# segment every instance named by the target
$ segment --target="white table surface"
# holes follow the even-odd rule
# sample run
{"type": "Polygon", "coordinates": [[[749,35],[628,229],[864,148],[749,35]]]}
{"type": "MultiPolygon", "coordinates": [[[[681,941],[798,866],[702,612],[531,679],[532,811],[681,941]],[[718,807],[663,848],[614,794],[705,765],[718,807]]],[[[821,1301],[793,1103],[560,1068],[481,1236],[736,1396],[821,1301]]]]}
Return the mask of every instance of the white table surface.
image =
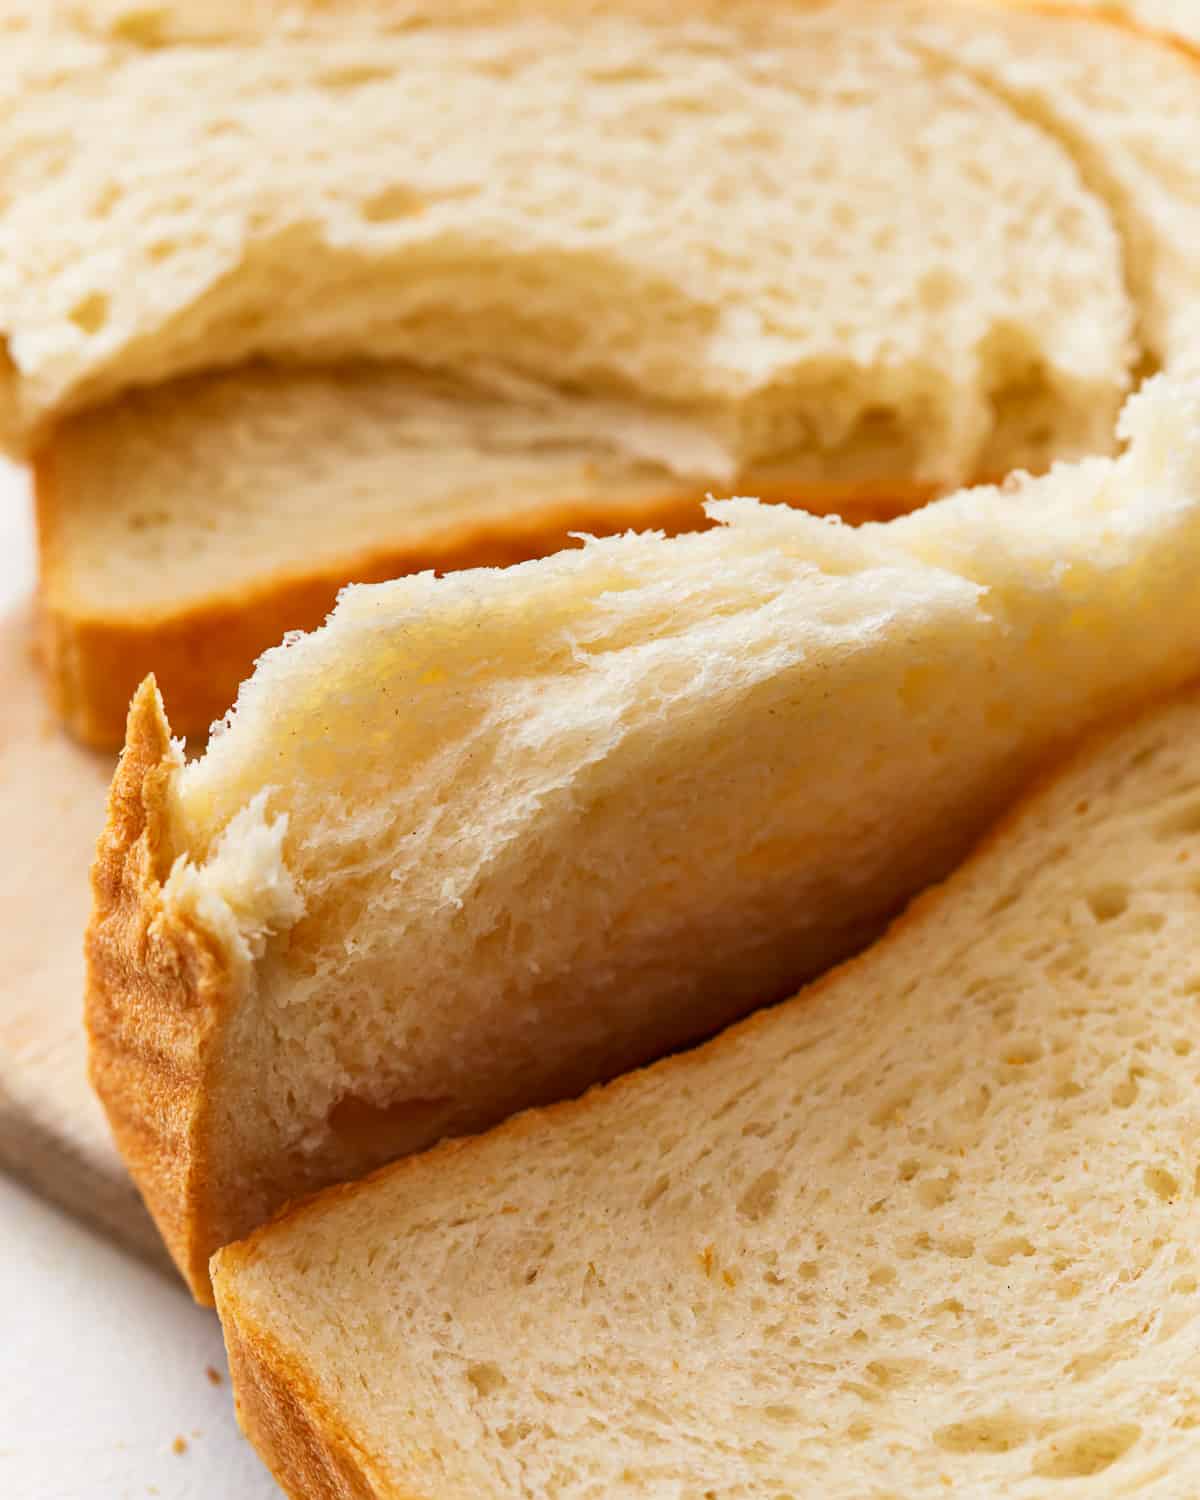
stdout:
{"type": "MultiPolygon", "coordinates": [[[[0,1175],[0,1496],[5,1500],[218,1500],[278,1500],[280,1492],[236,1428],[219,1327],[214,1315],[196,1307],[178,1284],[126,1256],[0,1175]]],[[[0,611],[28,590],[33,578],[32,532],[23,477],[0,461],[0,611]]]]}

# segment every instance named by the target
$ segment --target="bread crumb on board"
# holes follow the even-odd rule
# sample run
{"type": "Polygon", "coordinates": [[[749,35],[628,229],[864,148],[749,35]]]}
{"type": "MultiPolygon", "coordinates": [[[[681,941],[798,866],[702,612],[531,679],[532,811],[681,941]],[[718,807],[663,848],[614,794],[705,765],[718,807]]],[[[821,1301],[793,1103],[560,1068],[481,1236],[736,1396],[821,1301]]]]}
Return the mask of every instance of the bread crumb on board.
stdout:
{"type": "Polygon", "coordinates": [[[206,1377],[211,1385],[216,1386],[220,1386],[223,1382],[223,1378],[221,1372],[212,1365],[208,1365],[205,1370],[206,1377]]]}
{"type": "Polygon", "coordinates": [[[177,1435],[174,1439],[172,1445],[172,1451],[178,1455],[182,1455],[186,1453],[188,1449],[188,1444],[186,1439],[181,1435],[177,1435]]]}

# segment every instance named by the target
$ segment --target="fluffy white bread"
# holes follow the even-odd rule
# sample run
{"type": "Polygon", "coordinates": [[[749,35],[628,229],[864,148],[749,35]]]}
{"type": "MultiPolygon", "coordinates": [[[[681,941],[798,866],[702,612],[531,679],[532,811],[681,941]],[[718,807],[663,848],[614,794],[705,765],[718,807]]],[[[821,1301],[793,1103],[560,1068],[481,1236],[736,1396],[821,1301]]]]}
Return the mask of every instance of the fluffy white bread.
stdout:
{"type": "Polygon", "coordinates": [[[1003,24],[978,25],[973,7],[952,4],[927,15],[919,41],[956,73],[965,72],[1016,110],[1027,122],[1057,140],[1072,157],[1086,185],[1108,206],[1122,243],[1127,282],[1138,313],[1138,345],[1150,361],[1190,377],[1200,368],[1200,259],[1193,248],[1200,240],[1200,61],[1193,49],[1093,14],[1062,8],[1040,14],[1020,6],[1005,8],[1003,24]]]}
{"type": "MultiPolygon", "coordinates": [[[[201,41],[181,42],[171,6],[162,39],[139,5],[85,31],[59,18],[11,32],[0,58],[0,319],[12,365],[11,426],[26,430],[127,387],[259,355],[309,361],[368,355],[442,368],[510,393],[548,387],[589,399],[595,429],[686,476],[734,477],[752,464],[853,446],[862,428],[916,449],[917,477],[944,484],[1111,445],[1113,420],[1138,359],[1120,244],[1106,204],[1082,180],[1069,150],[990,89],[921,50],[917,22],[893,5],[735,2],[680,8],[653,0],[351,5],[335,30],[324,7],[291,6],[292,25],[203,26],[201,41]]],[[[1004,28],[1006,12],[985,8],[978,24],[1004,28]]]]}
{"type": "Polygon", "coordinates": [[[942,1495],[1177,1500],[1200,1492],[1200,1192],[1195,1147],[1200,1128],[1197,923],[1200,918],[1200,699],[1193,693],[1090,749],[998,831],[944,887],[926,895],[876,947],[794,999],[690,1055],[320,1197],[215,1258],[214,1275],[242,1422],[290,1495],[308,1500],[506,1497],[834,1500],[942,1495]]]}
{"type": "MultiPolygon", "coordinates": [[[[120,746],[131,695],[153,669],[179,733],[202,734],[227,711],[256,657],[290,630],[320,625],[345,582],[379,581],[414,571],[509,563],[560,549],[574,532],[610,533],[630,528],[692,529],[704,523],[702,499],[723,486],[712,475],[686,482],[660,465],[634,460],[593,432],[590,414],[559,398],[513,403],[389,364],[304,372],[261,367],[180,379],[65,420],[37,462],[44,665],[60,715],[76,736],[93,745],[120,746]]],[[[896,464],[894,446],[883,457],[863,440],[837,463],[815,457],[745,475],[752,492],[860,520],[897,515],[930,495],[899,477],[883,490],[869,478],[896,464]]]]}
{"type": "Polygon", "coordinates": [[[138,691],[94,874],[95,907],[87,941],[91,1073],[135,1177],[193,1291],[208,1296],[207,1256],[295,1195],[618,1072],[705,1035],[861,946],[906,897],[950,867],[973,834],[1052,747],[1136,696],[1182,683],[1200,668],[1200,395],[1158,386],[1128,410],[1129,451],[991,491],[967,492],[892,523],[856,529],[748,500],[722,508],[723,528],[670,540],[629,534],[518,567],[348,589],[326,627],[266,654],[203,758],[184,766],[151,682],[138,691]]]}

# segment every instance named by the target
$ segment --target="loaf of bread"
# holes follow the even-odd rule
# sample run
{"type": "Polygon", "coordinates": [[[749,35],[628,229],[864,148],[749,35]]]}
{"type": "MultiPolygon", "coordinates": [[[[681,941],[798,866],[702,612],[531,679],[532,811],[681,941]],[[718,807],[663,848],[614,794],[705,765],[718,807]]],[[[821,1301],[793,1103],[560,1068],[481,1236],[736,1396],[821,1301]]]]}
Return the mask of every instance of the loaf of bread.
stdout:
{"type": "Polygon", "coordinates": [[[718,508],[719,529],[672,539],[627,534],[516,567],[349,588],[326,627],[265,654],[203,758],[184,765],[152,681],[136,697],[94,875],[87,1006],[92,1076],[135,1177],[193,1291],[206,1297],[208,1256],[292,1196],[582,1087],[707,1035],[861,946],[910,894],[951,867],[974,833],[1054,746],[1136,696],[1180,684],[1200,668],[1200,394],[1162,383],[1135,400],[1126,417],[1129,450],[991,491],[964,492],[889,524],[857,528],[746,500],[718,508]]]}
{"type": "Polygon", "coordinates": [[[216,1257],[213,1276],[242,1424],[290,1496],[444,1500],[673,1496],[975,1496],[1175,1499],[1200,1492],[1200,1256],[1197,893],[1200,858],[1200,698],[1194,692],[1090,748],[995,832],[945,886],[928,894],[872,949],[786,1004],[729,1031],[701,1050],[319,1197],[216,1257]]]}
{"type": "Polygon", "coordinates": [[[61,718],[90,744],[119,745],[129,696],[153,668],[181,731],[197,735],[226,710],[255,656],[288,630],[319,625],[341,585],[431,567],[501,563],[555,549],[570,531],[695,524],[704,492],[764,494],[857,519],[902,511],[944,488],[1111,447],[1114,415],[1127,387],[1149,368],[1189,368],[1200,341],[1200,92],[1194,60],[1175,47],[1095,17],[988,6],[732,3],[680,12],[655,2],[404,5],[136,5],[63,3],[0,48],[0,107],[12,147],[0,162],[0,328],[8,331],[14,428],[36,435],[47,677],[61,718]],[[375,371],[297,372],[295,363],[355,356],[381,361],[375,371]],[[169,380],[183,371],[238,364],[256,354],[293,366],[169,380]],[[167,385],[46,426],[64,412],[164,378],[167,385]]]}
{"type": "MultiPolygon", "coordinates": [[[[635,459],[593,432],[591,413],[562,398],[514,403],[389,364],[319,371],[260,368],[181,379],[67,419],[38,458],[36,489],[40,530],[43,661],[59,715],[77,737],[99,747],[121,744],[131,693],[153,670],[179,733],[201,735],[227,711],[256,657],[290,630],[319,626],[345,583],[383,580],[422,569],[504,564],[554,552],[580,530],[598,534],[651,527],[677,531],[702,526],[705,491],[722,489],[713,475],[682,479],[660,464],[635,459]]],[[[897,477],[883,491],[870,481],[877,456],[865,441],[838,464],[811,457],[746,475],[751,492],[862,520],[886,518],[929,498],[929,489],[897,477]]]]}

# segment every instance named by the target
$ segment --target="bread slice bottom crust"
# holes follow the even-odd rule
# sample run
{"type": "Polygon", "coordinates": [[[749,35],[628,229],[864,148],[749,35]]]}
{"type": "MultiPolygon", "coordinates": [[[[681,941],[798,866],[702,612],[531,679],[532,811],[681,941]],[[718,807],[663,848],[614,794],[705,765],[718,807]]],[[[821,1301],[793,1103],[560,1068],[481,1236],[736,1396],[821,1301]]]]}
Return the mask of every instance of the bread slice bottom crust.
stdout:
{"type": "Polygon", "coordinates": [[[193,1286],[205,1285],[210,1209],[203,1145],[207,1134],[214,1032],[231,993],[232,975],[210,939],[192,924],[162,920],[160,890],[172,860],[166,837],[166,788],[172,762],[170,734],[152,681],[140,689],[130,712],[128,741],[110,791],[108,816],[92,870],[93,901],[105,920],[91,923],[85,945],[87,969],[85,1019],[89,1043],[89,1078],[106,1110],[116,1142],[181,1273],[193,1286]]]}
{"type": "MultiPolygon", "coordinates": [[[[240,1426],[291,1500],[374,1500],[385,1491],[369,1456],[345,1432],[337,1416],[322,1399],[302,1364],[289,1356],[275,1339],[252,1323],[243,1328],[232,1316],[223,1330],[240,1426]]],[[[397,1500],[425,1500],[415,1495],[405,1495],[397,1500]]]]}

